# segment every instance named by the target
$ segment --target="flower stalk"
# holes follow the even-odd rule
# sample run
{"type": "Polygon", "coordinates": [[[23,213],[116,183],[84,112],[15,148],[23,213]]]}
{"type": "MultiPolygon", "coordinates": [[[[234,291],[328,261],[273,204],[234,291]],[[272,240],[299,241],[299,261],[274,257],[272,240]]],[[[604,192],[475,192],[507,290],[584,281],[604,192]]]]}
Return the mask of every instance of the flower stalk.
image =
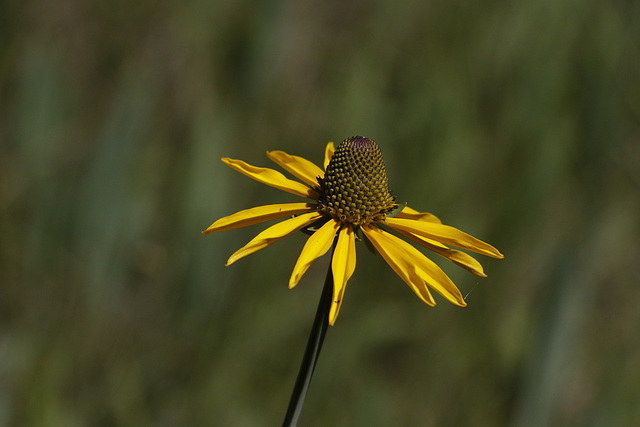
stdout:
{"type": "MultiPolygon", "coordinates": [[[[297,424],[312,377],[323,343],[325,336],[329,326],[329,313],[332,305],[333,285],[333,277],[331,263],[330,263],[312,327],[298,375],[284,420],[283,427],[295,427],[297,424]]],[[[332,259],[334,254],[336,240],[335,238],[331,255],[332,259]]]]}

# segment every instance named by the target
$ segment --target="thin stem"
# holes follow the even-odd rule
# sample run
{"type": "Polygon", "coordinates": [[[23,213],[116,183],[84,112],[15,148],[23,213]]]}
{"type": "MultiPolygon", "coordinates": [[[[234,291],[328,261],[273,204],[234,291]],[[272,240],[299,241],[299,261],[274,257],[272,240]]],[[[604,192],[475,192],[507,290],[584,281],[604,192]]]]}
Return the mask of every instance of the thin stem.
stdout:
{"type": "Polygon", "coordinates": [[[293,427],[297,424],[318,358],[321,350],[325,335],[329,325],[328,321],[333,291],[333,277],[330,263],[312,328],[309,337],[297,379],[292,394],[285,418],[283,423],[283,427],[293,427]]]}

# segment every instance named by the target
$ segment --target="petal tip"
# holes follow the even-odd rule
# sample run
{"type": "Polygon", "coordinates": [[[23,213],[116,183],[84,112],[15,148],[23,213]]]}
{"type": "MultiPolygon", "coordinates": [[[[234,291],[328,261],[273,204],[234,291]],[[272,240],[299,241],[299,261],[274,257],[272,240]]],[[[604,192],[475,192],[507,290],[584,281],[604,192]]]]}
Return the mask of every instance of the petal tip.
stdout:
{"type": "Polygon", "coordinates": [[[299,282],[301,278],[302,277],[295,272],[291,275],[288,286],[289,289],[293,289],[299,282]]]}
{"type": "Polygon", "coordinates": [[[239,254],[235,253],[233,255],[229,257],[229,258],[225,264],[225,267],[227,267],[233,264],[237,261],[243,257],[241,257],[236,256],[239,254]]]}
{"type": "Polygon", "coordinates": [[[487,255],[497,259],[504,259],[505,257],[498,249],[491,245],[486,244],[489,246],[488,250],[489,252],[485,254],[487,255]]]}

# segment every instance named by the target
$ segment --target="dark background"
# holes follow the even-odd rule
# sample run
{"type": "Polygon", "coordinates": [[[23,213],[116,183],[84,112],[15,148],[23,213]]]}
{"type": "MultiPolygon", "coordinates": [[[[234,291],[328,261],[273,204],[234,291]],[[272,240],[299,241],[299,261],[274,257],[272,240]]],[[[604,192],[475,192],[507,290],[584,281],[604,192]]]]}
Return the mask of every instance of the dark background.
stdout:
{"type": "Polygon", "coordinates": [[[430,425],[491,426],[621,426],[640,425],[640,266],[640,3],[631,1],[352,1],[60,1],[0,2],[0,425],[49,426],[278,426],[287,406],[329,260],[318,260],[293,292],[287,289],[288,278],[306,237],[300,232],[225,269],[226,258],[266,226],[256,226],[204,237],[199,233],[217,218],[258,204],[300,201],[296,197],[252,181],[221,164],[220,157],[240,158],[257,166],[273,166],[264,151],[281,149],[321,164],[326,142],[362,134],[377,141],[384,153],[392,190],[399,200],[493,244],[507,256],[503,261],[480,257],[489,278],[478,278],[452,264],[441,264],[467,297],[468,308],[458,308],[438,297],[435,309],[424,305],[381,259],[358,246],[358,263],[337,322],[329,332],[300,422],[306,426],[407,426],[430,425]]]}

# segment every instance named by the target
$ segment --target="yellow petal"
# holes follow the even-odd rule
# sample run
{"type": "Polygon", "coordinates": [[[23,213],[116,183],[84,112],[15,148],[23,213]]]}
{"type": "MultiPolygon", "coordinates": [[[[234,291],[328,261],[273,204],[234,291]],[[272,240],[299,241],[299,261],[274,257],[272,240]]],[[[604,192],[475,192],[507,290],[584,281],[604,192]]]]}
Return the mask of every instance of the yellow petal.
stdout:
{"type": "Polygon", "coordinates": [[[486,255],[496,258],[504,258],[504,256],[495,248],[489,244],[482,241],[453,227],[441,224],[427,222],[400,218],[386,218],[385,224],[394,229],[405,231],[443,243],[486,255]]]}
{"type": "Polygon", "coordinates": [[[303,275],[315,259],[325,254],[331,247],[340,224],[334,220],[330,220],[325,224],[312,235],[308,239],[295,265],[289,284],[289,288],[295,287],[303,275]]]}
{"type": "Polygon", "coordinates": [[[237,171],[257,181],[273,187],[293,194],[311,199],[317,200],[318,196],[316,191],[301,183],[287,178],[281,173],[269,168],[261,168],[250,165],[243,161],[224,157],[222,160],[223,162],[237,171]]]}
{"type": "Polygon", "coordinates": [[[272,220],[309,211],[314,208],[315,205],[308,203],[291,203],[287,204],[280,204],[266,205],[243,210],[228,216],[219,219],[206,229],[202,234],[207,234],[234,229],[261,223],[272,220]]]}
{"type": "Polygon", "coordinates": [[[411,219],[429,222],[437,223],[441,224],[442,223],[440,219],[434,215],[430,213],[417,211],[407,206],[405,206],[399,213],[395,215],[395,218],[400,218],[411,219]]]}
{"type": "Polygon", "coordinates": [[[326,171],[326,169],[335,150],[335,148],[333,142],[329,142],[326,147],[325,152],[324,168],[326,171]]]}
{"type": "MultiPolygon", "coordinates": [[[[406,275],[411,279],[419,290],[423,287],[425,282],[449,301],[460,306],[467,306],[460,292],[448,276],[432,261],[411,245],[395,236],[373,226],[369,226],[362,229],[381,254],[400,276],[406,275]],[[396,269],[387,259],[387,256],[396,265],[396,269]],[[422,280],[418,283],[415,283],[415,276],[422,280]],[[402,274],[397,271],[402,271],[402,274]]],[[[434,305],[436,303],[431,299],[434,305]]]]}
{"type": "Polygon", "coordinates": [[[332,259],[332,271],[334,283],[333,298],[329,316],[329,324],[333,326],[338,315],[342,302],[347,282],[355,270],[356,260],[355,235],[351,226],[345,226],[339,233],[338,239],[332,259]]]}
{"type": "Polygon", "coordinates": [[[374,226],[362,226],[361,228],[365,235],[378,251],[388,264],[416,294],[422,300],[429,305],[434,306],[436,303],[426,286],[426,282],[418,273],[415,263],[399,250],[397,246],[385,239],[385,235],[389,235],[378,228],[374,226]]]}
{"type": "Polygon", "coordinates": [[[226,264],[228,266],[240,259],[272,244],[312,223],[322,217],[322,214],[317,212],[311,212],[278,223],[268,228],[259,234],[246,245],[234,253],[228,260],[226,264]]]}
{"type": "Polygon", "coordinates": [[[435,241],[400,230],[395,230],[395,231],[451,261],[457,265],[464,268],[472,273],[482,277],[487,277],[483,270],[482,266],[476,259],[462,251],[451,249],[435,241]]]}
{"type": "Polygon", "coordinates": [[[310,161],[301,157],[288,154],[282,151],[267,151],[267,156],[273,161],[279,165],[284,169],[296,177],[313,187],[319,185],[317,179],[318,176],[324,176],[324,171],[310,161]]]}

